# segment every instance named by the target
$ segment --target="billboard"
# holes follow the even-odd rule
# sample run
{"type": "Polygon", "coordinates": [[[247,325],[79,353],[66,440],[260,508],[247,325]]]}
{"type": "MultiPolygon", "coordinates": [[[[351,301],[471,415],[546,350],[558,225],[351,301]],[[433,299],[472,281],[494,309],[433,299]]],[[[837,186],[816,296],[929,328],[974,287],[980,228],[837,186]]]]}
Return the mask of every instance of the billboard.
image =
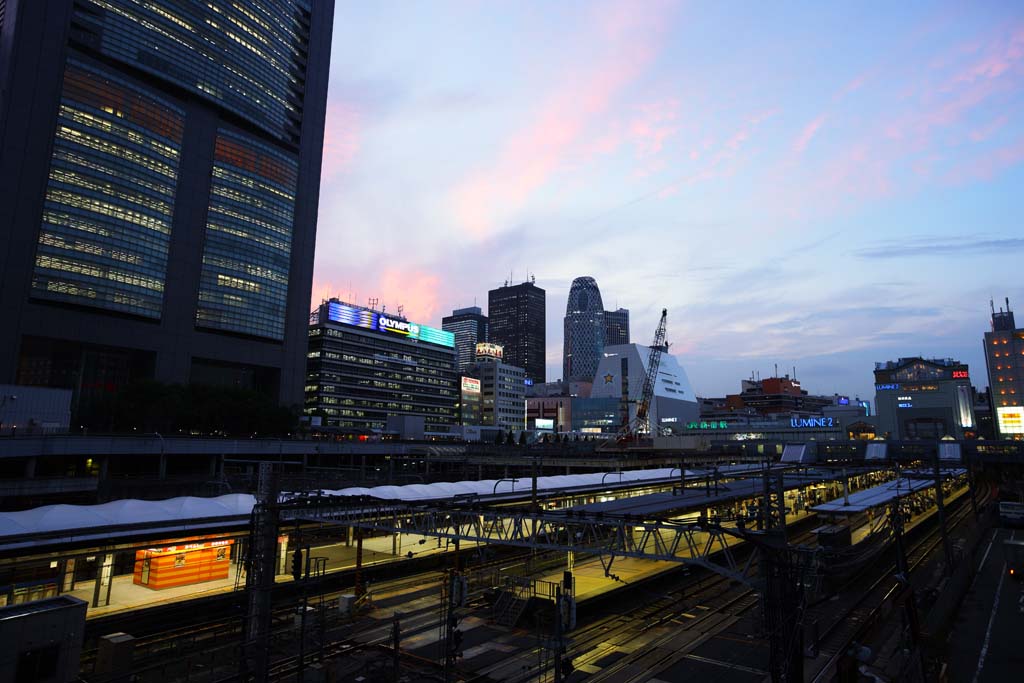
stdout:
{"type": "Polygon", "coordinates": [[[535,421],[535,428],[538,430],[554,430],[554,420],[552,419],[537,418],[535,421]]]}
{"type": "Polygon", "coordinates": [[[451,348],[455,347],[454,334],[450,332],[379,313],[366,309],[351,306],[334,301],[328,303],[328,320],[356,327],[394,334],[417,340],[451,348]]]}
{"type": "Polygon", "coordinates": [[[477,358],[483,357],[501,360],[503,356],[503,346],[497,344],[486,342],[476,343],[475,353],[477,358]]]}
{"type": "Polygon", "coordinates": [[[461,388],[462,392],[471,393],[480,393],[481,389],[481,382],[477,379],[469,377],[461,377],[461,388]]]}
{"type": "Polygon", "coordinates": [[[996,408],[997,414],[998,431],[1002,434],[1024,434],[1024,407],[1020,406],[1001,406],[996,408]]]}

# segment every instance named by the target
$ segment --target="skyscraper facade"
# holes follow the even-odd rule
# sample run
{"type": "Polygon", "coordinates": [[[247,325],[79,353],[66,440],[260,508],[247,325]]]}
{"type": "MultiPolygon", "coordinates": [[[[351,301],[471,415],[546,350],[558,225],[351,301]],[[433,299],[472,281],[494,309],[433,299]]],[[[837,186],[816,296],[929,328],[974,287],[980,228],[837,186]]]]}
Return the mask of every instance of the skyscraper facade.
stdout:
{"type": "Polygon", "coordinates": [[[533,282],[529,281],[516,285],[507,285],[489,291],[488,301],[489,341],[503,346],[503,359],[506,364],[524,368],[527,380],[533,383],[543,383],[545,379],[545,354],[546,334],[545,325],[546,293],[533,282]]]}
{"type": "Polygon", "coordinates": [[[4,150],[0,163],[0,306],[8,320],[0,332],[0,381],[72,388],[79,398],[139,378],[227,385],[260,390],[285,404],[301,404],[302,397],[334,0],[215,0],[204,4],[160,0],[8,0],[0,34],[0,141],[4,150]]]}
{"type": "Polygon", "coordinates": [[[614,311],[604,311],[605,335],[605,346],[611,346],[629,344],[630,333],[629,324],[629,310],[620,308],[614,311]]]}
{"type": "Polygon", "coordinates": [[[563,353],[563,381],[592,381],[605,346],[605,314],[599,288],[594,278],[586,276],[573,279],[567,301],[564,322],[563,353]]]}
{"type": "Polygon", "coordinates": [[[1024,439],[1024,329],[1016,329],[1014,317],[1007,298],[1005,312],[1001,307],[998,312],[992,306],[991,331],[984,334],[984,346],[989,385],[990,404],[998,438],[1009,439],[1024,439]]]}
{"type": "Polygon", "coordinates": [[[442,329],[451,332],[455,335],[455,343],[458,356],[457,365],[460,372],[465,371],[475,360],[476,343],[488,341],[488,317],[483,315],[479,307],[475,306],[453,310],[452,315],[442,318],[442,329]]]}

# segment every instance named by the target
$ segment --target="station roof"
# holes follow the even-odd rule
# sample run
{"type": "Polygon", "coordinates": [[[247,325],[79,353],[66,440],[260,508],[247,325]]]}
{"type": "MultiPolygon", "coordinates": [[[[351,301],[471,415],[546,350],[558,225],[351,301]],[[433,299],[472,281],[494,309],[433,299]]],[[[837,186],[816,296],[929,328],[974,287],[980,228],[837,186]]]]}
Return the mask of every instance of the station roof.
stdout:
{"type": "MultiPolygon", "coordinates": [[[[649,518],[675,511],[696,510],[711,505],[757,497],[763,493],[763,481],[759,478],[734,480],[718,484],[717,491],[713,481],[709,487],[699,483],[688,489],[611,500],[566,508],[572,513],[595,514],[614,516],[628,515],[649,518]]],[[[838,475],[831,472],[814,471],[806,473],[790,473],[783,476],[783,486],[787,491],[813,484],[836,479],[838,475]]]]}
{"type": "Polygon", "coordinates": [[[897,497],[902,497],[934,487],[934,479],[902,477],[899,479],[849,494],[846,499],[841,497],[831,501],[817,505],[811,508],[815,512],[838,514],[854,514],[888,504],[897,497]]]}
{"type": "MultiPolygon", "coordinates": [[[[514,479],[496,479],[454,482],[439,482],[428,484],[412,484],[400,486],[354,487],[337,490],[323,490],[324,495],[339,496],[369,496],[386,500],[421,501],[450,499],[456,496],[488,496],[503,495],[507,497],[527,495],[531,492],[532,481],[530,477],[521,477],[514,479]]],[[[660,468],[654,469],[547,476],[537,477],[537,492],[574,491],[589,489],[603,490],[628,487],[645,482],[657,483],[679,478],[679,468],[660,468]]],[[[734,476],[760,470],[760,465],[739,464],[718,467],[720,476],[734,476]]],[[[708,471],[701,469],[686,469],[687,479],[707,477],[708,471]]]]}
{"type": "Polygon", "coordinates": [[[247,522],[255,502],[254,496],[246,494],[229,494],[213,498],[181,497],[158,501],[127,499],[95,505],[50,505],[17,512],[0,512],[0,543],[7,548],[15,544],[27,546],[53,543],[55,536],[66,542],[84,540],[93,535],[102,538],[132,535],[142,526],[159,532],[169,532],[224,524],[232,519],[247,522]]]}

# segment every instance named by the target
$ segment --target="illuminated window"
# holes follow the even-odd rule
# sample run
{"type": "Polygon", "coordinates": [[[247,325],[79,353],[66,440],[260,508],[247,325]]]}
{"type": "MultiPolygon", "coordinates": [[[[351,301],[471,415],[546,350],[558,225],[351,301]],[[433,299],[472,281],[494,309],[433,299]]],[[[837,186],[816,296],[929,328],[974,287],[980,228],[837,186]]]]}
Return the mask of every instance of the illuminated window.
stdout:
{"type": "Polygon", "coordinates": [[[197,326],[235,332],[273,339],[283,339],[290,266],[294,203],[297,181],[297,164],[294,159],[261,143],[233,132],[221,129],[216,140],[196,320],[197,326]]]}
{"type": "Polygon", "coordinates": [[[158,319],[161,313],[184,117],[181,110],[151,93],[71,58],[66,67],[32,280],[32,297],[108,309],[158,319]]]}

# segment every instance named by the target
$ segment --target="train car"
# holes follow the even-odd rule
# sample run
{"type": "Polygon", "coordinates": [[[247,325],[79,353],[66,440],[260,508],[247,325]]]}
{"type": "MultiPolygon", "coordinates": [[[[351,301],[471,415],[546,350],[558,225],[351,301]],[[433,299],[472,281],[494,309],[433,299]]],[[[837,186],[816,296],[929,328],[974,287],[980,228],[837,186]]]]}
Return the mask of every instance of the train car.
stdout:
{"type": "Polygon", "coordinates": [[[1013,578],[1020,580],[1024,577],[1024,541],[1020,540],[1005,540],[1003,543],[1004,555],[1008,574],[1013,578]]]}
{"type": "Polygon", "coordinates": [[[1024,527],[1024,503],[1004,501],[999,503],[999,515],[1001,523],[1006,526],[1015,527],[1024,527]]]}

